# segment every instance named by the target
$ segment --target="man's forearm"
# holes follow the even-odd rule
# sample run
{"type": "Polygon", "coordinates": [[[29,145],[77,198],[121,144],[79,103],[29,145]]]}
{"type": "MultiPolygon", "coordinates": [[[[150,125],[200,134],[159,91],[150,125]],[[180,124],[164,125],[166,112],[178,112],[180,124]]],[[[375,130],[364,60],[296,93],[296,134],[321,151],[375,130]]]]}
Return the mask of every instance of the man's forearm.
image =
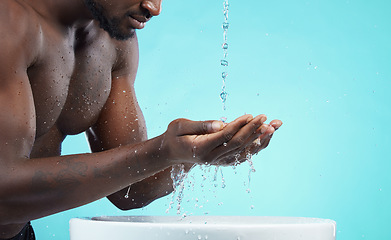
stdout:
{"type": "Polygon", "coordinates": [[[146,206],[155,200],[169,194],[173,191],[173,186],[171,178],[171,167],[170,167],[154,175],[133,184],[107,197],[117,207],[122,210],[129,210],[144,207],[146,206]]]}
{"type": "MultiPolygon", "coordinates": [[[[131,185],[131,186],[125,188],[120,191],[108,196],[108,199],[115,205],[122,210],[129,210],[144,207],[156,200],[169,194],[173,191],[173,181],[171,177],[171,173],[172,167],[170,167],[156,174],[131,185]]],[[[194,164],[184,164],[184,171],[188,173],[194,164]]]]}
{"type": "Polygon", "coordinates": [[[166,154],[162,151],[158,150],[162,140],[158,137],[135,145],[129,145],[98,153],[94,153],[47,158],[28,159],[19,161],[15,160],[15,165],[3,167],[1,174],[3,179],[0,184],[0,224],[9,224],[29,221],[35,219],[86,204],[111,194],[123,188],[155,174],[169,167],[166,154]]]}

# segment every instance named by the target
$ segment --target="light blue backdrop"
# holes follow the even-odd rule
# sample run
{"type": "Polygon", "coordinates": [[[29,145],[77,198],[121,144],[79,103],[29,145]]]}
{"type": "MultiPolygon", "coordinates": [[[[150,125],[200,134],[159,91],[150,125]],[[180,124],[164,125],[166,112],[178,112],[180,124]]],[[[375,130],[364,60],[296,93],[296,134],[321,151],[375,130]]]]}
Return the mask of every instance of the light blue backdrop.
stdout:
{"type": "MultiPolygon", "coordinates": [[[[286,216],[295,216],[329,218],[337,222],[337,239],[342,240],[373,239],[380,240],[390,239],[391,189],[390,105],[391,55],[390,1],[382,0],[365,1],[361,0],[238,1],[230,0],[230,6],[228,39],[230,48],[228,58],[230,63],[227,84],[228,97],[227,110],[223,113],[219,95],[221,88],[221,69],[219,62],[223,54],[221,47],[222,42],[223,0],[173,1],[166,0],[163,4],[163,13],[148,24],[146,28],[138,33],[140,45],[140,65],[136,85],[137,95],[146,119],[150,138],[163,133],[169,122],[178,117],[186,117],[194,120],[217,119],[225,115],[229,121],[244,113],[258,114],[265,113],[270,119],[278,118],[283,120],[284,125],[276,134],[270,146],[254,158],[256,172],[251,175],[251,192],[247,194],[249,165],[245,164],[235,171],[231,168],[222,169],[227,187],[222,189],[220,173],[217,181],[213,182],[214,168],[209,171],[207,180],[203,180],[203,171],[197,169],[191,173],[190,179],[195,183],[194,192],[187,188],[182,210],[188,214],[286,216]]],[[[165,215],[170,199],[164,198],[141,210],[122,212],[111,206],[105,199],[83,207],[33,222],[38,239],[68,239],[68,222],[70,218],[106,215],[165,215]]],[[[65,154],[87,152],[88,148],[83,135],[67,138],[63,149],[65,154]]],[[[171,210],[168,214],[175,215],[175,211],[171,210]]]]}

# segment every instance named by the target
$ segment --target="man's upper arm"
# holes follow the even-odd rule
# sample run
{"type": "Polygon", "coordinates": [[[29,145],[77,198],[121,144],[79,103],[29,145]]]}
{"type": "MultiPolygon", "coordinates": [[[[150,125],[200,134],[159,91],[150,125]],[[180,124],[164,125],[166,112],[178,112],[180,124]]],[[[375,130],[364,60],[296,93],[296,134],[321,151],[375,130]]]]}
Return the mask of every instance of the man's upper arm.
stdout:
{"type": "MultiPolygon", "coordinates": [[[[87,133],[92,151],[97,152],[117,147],[122,145],[138,143],[147,139],[147,133],[144,118],[136,98],[134,87],[134,82],[136,75],[138,64],[138,50],[137,37],[128,42],[121,42],[117,49],[119,49],[119,57],[116,65],[112,73],[112,88],[108,99],[103,109],[97,122],[87,133]]],[[[172,191],[170,172],[171,168],[149,177],[139,182],[132,184],[131,190],[126,188],[107,197],[112,203],[121,209],[130,209],[137,208],[148,205],[149,203],[158,198],[166,195],[172,191]],[[126,194],[130,195],[128,199],[123,197],[126,194]]]]}
{"type": "Polygon", "coordinates": [[[122,145],[136,143],[147,139],[144,117],[138,104],[135,93],[134,86],[134,81],[136,76],[138,64],[138,47],[137,36],[127,41],[116,41],[117,60],[112,72],[112,84],[110,94],[97,122],[89,131],[87,131],[91,148],[95,152],[101,151],[117,147],[122,145]]]}
{"type": "MultiPolygon", "coordinates": [[[[0,165],[9,167],[13,160],[24,157],[28,157],[34,141],[35,135],[35,110],[32,92],[27,74],[27,68],[32,62],[36,50],[28,50],[33,41],[33,37],[27,35],[31,30],[22,17],[19,18],[20,22],[14,22],[16,13],[4,13],[4,8],[0,12],[2,15],[0,18],[0,30],[3,33],[0,38],[0,47],[1,51],[0,58],[0,151],[0,165]]],[[[16,8],[16,12],[21,11],[16,8]]],[[[2,167],[3,171],[6,168],[2,167]]]]}

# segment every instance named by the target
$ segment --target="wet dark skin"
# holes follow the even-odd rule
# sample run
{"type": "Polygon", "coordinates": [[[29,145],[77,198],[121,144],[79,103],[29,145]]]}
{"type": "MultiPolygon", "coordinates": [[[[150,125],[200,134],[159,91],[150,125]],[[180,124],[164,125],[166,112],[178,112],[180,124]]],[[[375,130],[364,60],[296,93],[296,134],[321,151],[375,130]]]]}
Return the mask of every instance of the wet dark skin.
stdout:
{"type": "Polygon", "coordinates": [[[136,99],[134,85],[138,64],[138,45],[135,29],[144,27],[146,21],[161,13],[161,0],[99,0],[93,1],[109,19],[116,19],[116,29],[128,40],[116,40],[103,29],[83,0],[1,0],[0,5],[0,50],[0,238],[10,238],[17,234],[27,222],[36,219],[83,205],[107,196],[112,203],[123,210],[141,207],[173,191],[170,170],[173,165],[184,163],[187,170],[194,164],[228,165],[235,163],[235,155],[245,155],[245,150],[255,154],[267,146],[275,130],[283,124],[280,120],[274,120],[267,124],[265,115],[254,116],[244,115],[227,124],[217,121],[192,121],[185,119],[174,120],[163,134],[148,140],[143,116],[136,99]],[[92,152],[87,154],[60,156],[61,144],[66,136],[86,132],[92,152]],[[124,196],[130,184],[131,190],[127,200],[124,196]]]}

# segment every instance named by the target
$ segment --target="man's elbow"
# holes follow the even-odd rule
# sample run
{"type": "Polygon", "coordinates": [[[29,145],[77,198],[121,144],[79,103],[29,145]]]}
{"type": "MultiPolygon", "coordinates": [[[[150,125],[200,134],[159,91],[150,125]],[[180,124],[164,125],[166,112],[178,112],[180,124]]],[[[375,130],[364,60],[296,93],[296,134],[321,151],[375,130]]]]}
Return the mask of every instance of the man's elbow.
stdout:
{"type": "Polygon", "coordinates": [[[159,198],[157,196],[152,198],[142,198],[138,199],[132,198],[129,196],[130,197],[125,200],[127,201],[113,201],[113,200],[109,198],[110,201],[119,209],[123,211],[126,211],[135,209],[139,209],[144,207],[148,205],[157,199],[159,198]]]}

